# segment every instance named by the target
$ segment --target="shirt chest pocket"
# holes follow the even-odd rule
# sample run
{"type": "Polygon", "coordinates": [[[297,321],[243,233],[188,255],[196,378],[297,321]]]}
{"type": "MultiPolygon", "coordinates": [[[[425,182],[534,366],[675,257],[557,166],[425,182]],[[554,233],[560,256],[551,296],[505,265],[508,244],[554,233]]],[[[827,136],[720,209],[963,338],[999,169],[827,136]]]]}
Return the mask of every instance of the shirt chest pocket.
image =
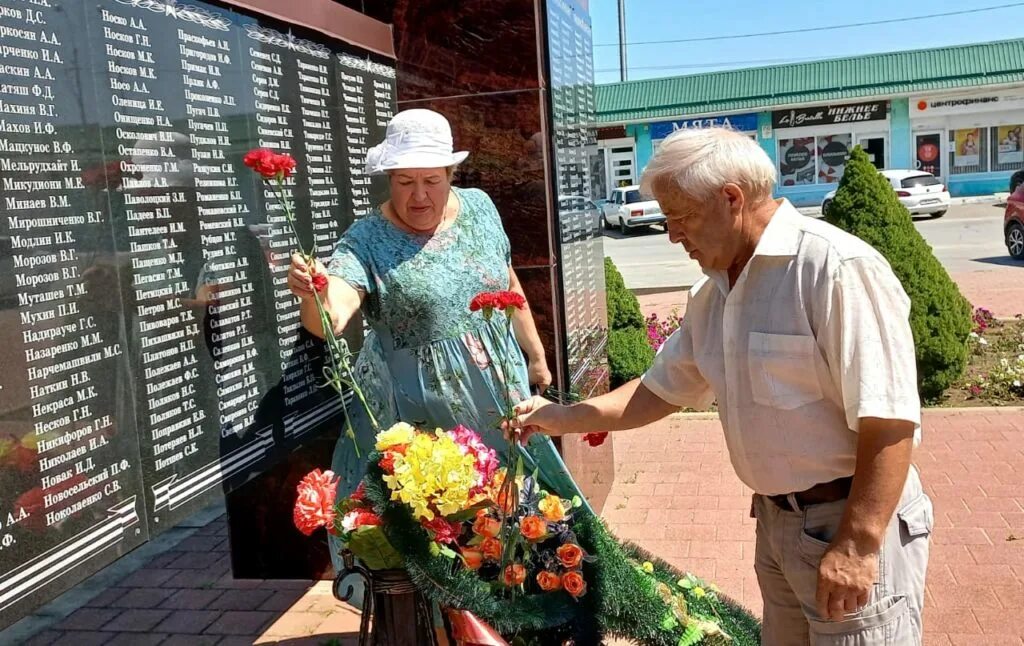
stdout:
{"type": "Polygon", "coordinates": [[[758,404],[784,410],[795,409],[822,400],[823,394],[816,367],[816,360],[818,351],[815,339],[811,336],[771,334],[750,332],[749,339],[748,365],[753,399],[758,404]]]}

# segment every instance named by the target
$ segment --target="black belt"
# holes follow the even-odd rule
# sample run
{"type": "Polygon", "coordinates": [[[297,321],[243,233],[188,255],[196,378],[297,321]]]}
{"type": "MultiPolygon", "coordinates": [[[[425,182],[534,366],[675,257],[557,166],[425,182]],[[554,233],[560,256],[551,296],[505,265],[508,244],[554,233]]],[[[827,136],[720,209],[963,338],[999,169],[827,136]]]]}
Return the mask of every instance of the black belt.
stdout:
{"type": "MultiPolygon", "coordinates": [[[[792,494],[801,509],[811,505],[828,503],[846,499],[849,495],[853,479],[852,475],[825,483],[820,483],[804,491],[792,494]]],[[[765,496],[784,511],[795,511],[790,503],[789,494],[765,496]]]]}

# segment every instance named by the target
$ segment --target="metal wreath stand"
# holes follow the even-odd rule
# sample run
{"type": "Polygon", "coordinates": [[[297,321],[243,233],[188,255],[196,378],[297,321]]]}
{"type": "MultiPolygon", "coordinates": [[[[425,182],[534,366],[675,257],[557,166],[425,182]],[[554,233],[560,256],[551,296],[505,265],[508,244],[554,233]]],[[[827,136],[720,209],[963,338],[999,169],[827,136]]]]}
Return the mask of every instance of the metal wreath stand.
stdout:
{"type": "MultiPolygon", "coordinates": [[[[359,639],[359,646],[440,646],[434,626],[432,609],[423,594],[419,592],[404,569],[370,570],[356,563],[354,554],[345,548],[342,552],[344,568],[338,572],[333,585],[333,594],[340,601],[348,603],[355,591],[353,586],[344,584],[345,580],[353,576],[362,577],[365,587],[362,606],[359,639]]],[[[450,635],[450,628],[445,618],[445,631],[450,635]]]]}

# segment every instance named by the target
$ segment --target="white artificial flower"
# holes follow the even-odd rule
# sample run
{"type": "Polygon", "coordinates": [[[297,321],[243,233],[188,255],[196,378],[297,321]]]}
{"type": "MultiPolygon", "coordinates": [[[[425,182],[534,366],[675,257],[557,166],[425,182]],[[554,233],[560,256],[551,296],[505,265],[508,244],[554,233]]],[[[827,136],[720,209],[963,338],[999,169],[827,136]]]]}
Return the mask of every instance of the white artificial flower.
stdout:
{"type": "Polygon", "coordinates": [[[342,518],[342,525],[343,531],[347,533],[356,530],[356,522],[359,514],[359,510],[352,510],[342,518]]]}

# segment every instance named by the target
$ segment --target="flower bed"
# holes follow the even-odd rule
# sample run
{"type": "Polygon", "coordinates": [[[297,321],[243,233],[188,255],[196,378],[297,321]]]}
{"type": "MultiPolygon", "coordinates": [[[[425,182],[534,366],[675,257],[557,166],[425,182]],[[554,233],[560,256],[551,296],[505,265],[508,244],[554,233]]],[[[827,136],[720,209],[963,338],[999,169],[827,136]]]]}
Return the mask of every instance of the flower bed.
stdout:
{"type": "Polygon", "coordinates": [[[980,308],[974,314],[975,328],[970,337],[971,352],[965,376],[949,389],[939,406],[989,406],[1024,405],[1024,317],[1018,314],[1013,320],[995,320],[987,310],[980,308]]]}

